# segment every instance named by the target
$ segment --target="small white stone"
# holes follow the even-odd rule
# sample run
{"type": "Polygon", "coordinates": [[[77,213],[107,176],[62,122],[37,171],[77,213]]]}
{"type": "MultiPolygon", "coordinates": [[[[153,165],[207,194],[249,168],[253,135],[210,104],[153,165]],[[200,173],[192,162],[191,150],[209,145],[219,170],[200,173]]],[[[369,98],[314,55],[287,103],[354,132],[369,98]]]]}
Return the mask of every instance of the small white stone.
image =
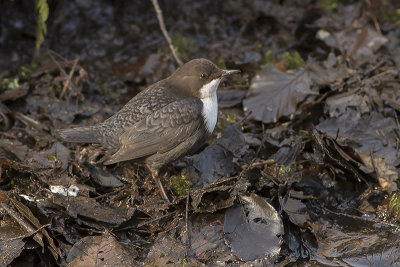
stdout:
{"type": "Polygon", "coordinates": [[[35,201],[35,198],[34,197],[23,194],[20,194],[21,197],[28,201],[33,202],[35,201]]]}
{"type": "Polygon", "coordinates": [[[75,197],[79,196],[78,195],[79,189],[77,186],[73,185],[72,184],[69,188],[63,187],[65,186],[55,185],[51,185],[50,187],[50,191],[55,194],[60,194],[64,196],[75,197]]]}

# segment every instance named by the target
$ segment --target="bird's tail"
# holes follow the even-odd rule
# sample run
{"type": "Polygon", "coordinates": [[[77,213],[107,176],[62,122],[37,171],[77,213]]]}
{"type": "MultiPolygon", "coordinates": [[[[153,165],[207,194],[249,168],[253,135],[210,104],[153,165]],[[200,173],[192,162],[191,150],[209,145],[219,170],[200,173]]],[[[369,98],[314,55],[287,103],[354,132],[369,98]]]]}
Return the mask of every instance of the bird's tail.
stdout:
{"type": "Polygon", "coordinates": [[[61,138],[68,142],[85,143],[100,143],[101,141],[98,132],[97,128],[93,127],[78,127],[80,128],[76,128],[60,130],[58,133],[61,138]]]}

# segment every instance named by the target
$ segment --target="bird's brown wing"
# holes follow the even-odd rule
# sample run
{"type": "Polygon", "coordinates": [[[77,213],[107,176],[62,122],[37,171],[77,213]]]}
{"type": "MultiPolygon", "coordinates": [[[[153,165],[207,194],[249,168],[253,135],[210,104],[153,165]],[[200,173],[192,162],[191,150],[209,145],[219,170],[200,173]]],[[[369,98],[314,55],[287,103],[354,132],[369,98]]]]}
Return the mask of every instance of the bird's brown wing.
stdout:
{"type": "Polygon", "coordinates": [[[144,157],[159,153],[164,153],[174,148],[186,140],[190,140],[193,144],[201,138],[203,119],[201,115],[203,104],[198,98],[185,98],[187,99],[178,100],[154,112],[130,127],[119,137],[120,149],[107,160],[103,164],[112,164],[117,162],[135,159],[144,157]],[[199,138],[193,138],[194,135],[199,135],[199,138]]]}

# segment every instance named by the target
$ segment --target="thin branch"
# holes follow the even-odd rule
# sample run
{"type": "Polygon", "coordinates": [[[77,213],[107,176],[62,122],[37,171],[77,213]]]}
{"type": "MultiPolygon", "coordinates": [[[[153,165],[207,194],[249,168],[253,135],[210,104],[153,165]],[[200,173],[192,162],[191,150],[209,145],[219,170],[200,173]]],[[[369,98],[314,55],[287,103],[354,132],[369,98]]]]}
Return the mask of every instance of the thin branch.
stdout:
{"type": "Polygon", "coordinates": [[[23,235],[17,236],[12,238],[8,238],[7,241],[15,240],[18,239],[22,239],[33,235],[37,233],[43,229],[47,227],[51,226],[51,224],[47,224],[43,225],[39,228],[36,230],[32,232],[27,233],[23,235]]]}
{"type": "Polygon", "coordinates": [[[70,85],[70,82],[72,85],[72,77],[75,71],[75,69],[79,61],[79,58],[76,58],[73,63],[73,65],[68,76],[66,82],[65,80],[64,86],[59,98],[62,99],[65,94],[70,85]]]}
{"type": "Polygon", "coordinates": [[[190,254],[191,242],[190,237],[189,220],[189,203],[190,193],[190,189],[188,189],[187,194],[186,202],[185,219],[185,225],[187,238],[186,239],[186,244],[187,248],[186,255],[186,259],[188,259],[190,254]]]}
{"type": "Polygon", "coordinates": [[[179,58],[173,45],[172,42],[171,38],[170,38],[165,26],[164,20],[162,15],[162,11],[159,5],[157,0],[151,0],[157,15],[157,18],[159,22],[160,28],[164,36],[168,43],[170,49],[174,58],[176,61],[180,66],[184,64],[183,63],[179,58]]]}

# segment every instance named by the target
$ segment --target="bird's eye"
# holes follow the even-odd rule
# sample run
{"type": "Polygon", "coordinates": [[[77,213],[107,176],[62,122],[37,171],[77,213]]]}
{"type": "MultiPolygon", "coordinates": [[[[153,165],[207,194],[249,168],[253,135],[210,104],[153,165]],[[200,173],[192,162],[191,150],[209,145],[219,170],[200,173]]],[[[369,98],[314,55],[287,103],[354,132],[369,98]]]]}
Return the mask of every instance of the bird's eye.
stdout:
{"type": "Polygon", "coordinates": [[[202,73],[201,76],[202,80],[203,79],[207,77],[207,74],[206,73],[202,73]]]}

